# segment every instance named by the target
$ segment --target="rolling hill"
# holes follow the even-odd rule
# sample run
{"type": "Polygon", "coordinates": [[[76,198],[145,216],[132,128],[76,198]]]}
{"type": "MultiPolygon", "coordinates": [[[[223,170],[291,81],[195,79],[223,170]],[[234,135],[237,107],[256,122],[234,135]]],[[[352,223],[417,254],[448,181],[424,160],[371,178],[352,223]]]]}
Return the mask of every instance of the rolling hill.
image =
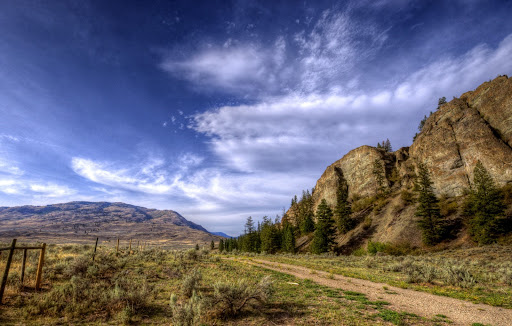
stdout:
{"type": "Polygon", "coordinates": [[[152,244],[179,247],[193,246],[197,244],[204,246],[209,245],[212,240],[217,241],[222,237],[210,233],[200,225],[187,220],[176,211],[151,209],[122,203],[96,202],[71,202],[44,206],[0,207],[0,240],[5,241],[15,238],[25,242],[70,243],[92,243],[97,236],[104,241],[115,241],[118,237],[122,241],[147,241],[152,244]]]}

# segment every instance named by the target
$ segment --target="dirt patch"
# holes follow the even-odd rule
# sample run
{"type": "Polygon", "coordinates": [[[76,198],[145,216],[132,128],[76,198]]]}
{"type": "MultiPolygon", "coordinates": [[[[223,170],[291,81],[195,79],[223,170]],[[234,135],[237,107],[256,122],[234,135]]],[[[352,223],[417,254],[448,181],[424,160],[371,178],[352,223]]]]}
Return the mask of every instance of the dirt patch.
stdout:
{"type": "Polygon", "coordinates": [[[237,259],[241,262],[288,274],[303,279],[308,279],[325,286],[363,293],[371,300],[381,300],[389,302],[393,310],[402,311],[413,313],[426,318],[433,318],[437,315],[447,316],[456,325],[470,325],[474,323],[490,324],[494,326],[510,326],[512,319],[512,310],[483,304],[476,304],[460,300],[407,289],[402,289],[385,284],[331,274],[321,271],[298,266],[256,259],[251,260],[243,259],[237,259]]]}

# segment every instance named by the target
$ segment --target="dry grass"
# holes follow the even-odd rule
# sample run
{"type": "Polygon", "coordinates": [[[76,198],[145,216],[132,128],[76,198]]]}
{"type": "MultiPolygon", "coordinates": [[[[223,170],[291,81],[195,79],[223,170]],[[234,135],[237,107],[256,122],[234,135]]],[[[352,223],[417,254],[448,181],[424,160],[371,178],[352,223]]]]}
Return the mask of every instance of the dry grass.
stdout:
{"type": "MultiPolygon", "coordinates": [[[[345,295],[341,292],[290,276],[235,262],[227,262],[204,251],[168,251],[153,249],[131,254],[123,252],[116,255],[114,248],[100,247],[92,265],[92,246],[51,245],[48,249],[42,291],[37,293],[16,283],[17,276],[12,273],[4,306],[0,306],[0,325],[30,324],[106,324],[209,325],[268,325],[283,324],[306,325],[314,324],[335,325],[340,323],[364,325],[390,325],[407,320],[410,324],[434,325],[434,322],[387,309],[353,294],[345,295]]],[[[29,266],[33,266],[38,257],[35,253],[29,260],[29,266]]],[[[13,272],[19,267],[19,256],[14,261],[13,272]]],[[[0,269],[5,262],[5,255],[0,258],[0,269]]],[[[35,275],[30,271],[28,278],[35,275]]]]}

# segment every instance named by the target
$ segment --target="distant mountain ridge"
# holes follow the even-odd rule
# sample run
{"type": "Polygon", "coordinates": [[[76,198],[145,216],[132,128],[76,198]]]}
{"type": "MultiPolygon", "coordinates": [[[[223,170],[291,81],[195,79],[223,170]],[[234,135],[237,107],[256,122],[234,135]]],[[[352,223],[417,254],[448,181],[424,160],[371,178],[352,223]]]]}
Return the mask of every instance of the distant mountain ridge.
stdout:
{"type": "Polygon", "coordinates": [[[200,225],[189,221],[175,211],[151,209],[119,202],[94,202],[76,201],[67,203],[38,206],[29,205],[13,207],[0,207],[0,239],[9,239],[14,237],[40,240],[48,242],[83,242],[95,237],[110,240],[118,238],[126,240],[152,241],[165,244],[180,245],[194,245],[198,243],[208,243],[212,240],[219,240],[218,236],[213,235],[200,225]]]}
{"type": "Polygon", "coordinates": [[[235,237],[225,234],[227,233],[221,232],[209,232],[212,234],[227,238],[233,238],[235,237]]]}

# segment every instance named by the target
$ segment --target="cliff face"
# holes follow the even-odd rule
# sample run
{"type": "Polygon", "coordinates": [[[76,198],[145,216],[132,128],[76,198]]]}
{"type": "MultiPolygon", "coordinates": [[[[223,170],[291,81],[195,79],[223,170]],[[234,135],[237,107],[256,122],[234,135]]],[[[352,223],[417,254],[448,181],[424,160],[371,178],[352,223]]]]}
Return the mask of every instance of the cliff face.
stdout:
{"type": "Polygon", "coordinates": [[[431,172],[435,188],[438,193],[453,196],[462,194],[464,188],[468,188],[473,178],[472,172],[479,159],[497,182],[502,185],[512,181],[512,79],[504,77],[499,77],[491,82],[483,84],[474,91],[463,94],[460,99],[455,99],[448,103],[428,118],[422,131],[411,146],[409,153],[411,158],[418,162],[424,162],[431,172]]]}
{"type": "MultiPolygon", "coordinates": [[[[400,149],[390,154],[370,146],[364,146],[354,149],[328,167],[317,182],[313,196],[315,210],[322,199],[326,199],[331,208],[335,206],[338,174],[342,173],[348,184],[350,197],[367,197],[377,194],[377,183],[373,170],[375,160],[379,160],[385,170],[385,188],[390,188],[394,191],[412,188],[417,164],[423,162],[430,171],[436,194],[448,197],[460,196],[465,189],[470,187],[473,179],[473,169],[479,159],[500,186],[512,182],[512,79],[502,75],[492,81],[484,83],[475,90],[468,92],[444,105],[427,119],[421,132],[410,147],[400,149]]],[[[418,232],[415,221],[414,209],[392,210],[391,205],[399,206],[396,202],[399,198],[391,198],[389,203],[380,213],[371,213],[373,220],[373,228],[371,238],[380,241],[401,241],[412,236],[410,241],[419,243],[418,232]]],[[[358,231],[353,231],[339,239],[340,244],[350,242],[358,231]]]]}

